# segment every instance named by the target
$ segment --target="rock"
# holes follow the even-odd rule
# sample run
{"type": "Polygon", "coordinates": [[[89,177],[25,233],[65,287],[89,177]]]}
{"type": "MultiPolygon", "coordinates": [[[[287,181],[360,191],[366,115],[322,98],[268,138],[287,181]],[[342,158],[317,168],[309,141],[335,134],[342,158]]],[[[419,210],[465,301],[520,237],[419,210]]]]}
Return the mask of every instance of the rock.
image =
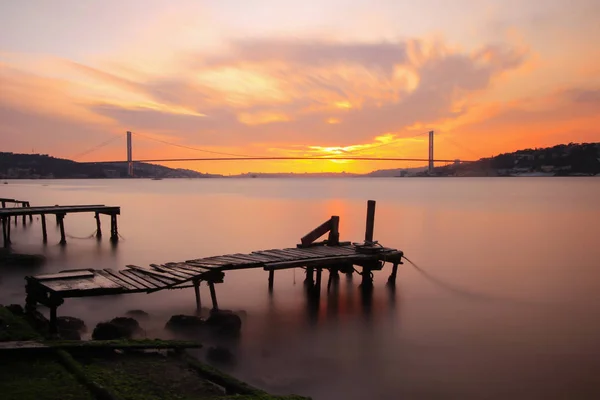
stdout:
{"type": "Polygon", "coordinates": [[[22,316],[24,315],[24,311],[23,307],[17,304],[12,304],[5,307],[8,310],[13,314],[16,316],[22,316]]]}
{"type": "Polygon", "coordinates": [[[87,332],[87,328],[84,321],[78,318],[67,316],[61,316],[57,318],[57,326],[59,330],[61,329],[73,331],[83,332],[87,332]]]}
{"type": "Polygon", "coordinates": [[[207,358],[212,361],[218,363],[231,364],[234,360],[234,356],[230,350],[226,348],[219,346],[211,346],[207,352],[207,358]]]}
{"type": "Polygon", "coordinates": [[[137,320],[133,318],[127,317],[118,317],[111,320],[110,323],[119,326],[127,332],[128,337],[132,337],[136,334],[142,333],[143,331],[137,320]]]}
{"type": "Polygon", "coordinates": [[[204,327],[206,323],[203,319],[197,316],[183,315],[173,315],[166,324],[165,328],[174,331],[180,330],[181,331],[185,330],[187,331],[191,330],[200,329],[204,327]]]}
{"type": "Polygon", "coordinates": [[[126,317],[118,317],[108,322],[102,322],[97,325],[92,334],[92,339],[97,340],[105,340],[128,339],[132,338],[136,334],[143,332],[137,320],[126,317]]]}
{"type": "Polygon", "coordinates": [[[232,312],[228,311],[219,310],[217,311],[213,311],[208,319],[207,318],[206,324],[217,333],[222,335],[233,336],[238,335],[241,330],[242,322],[240,317],[232,312]]]}
{"type": "Polygon", "coordinates": [[[58,333],[60,337],[66,340],[81,340],[81,333],[87,331],[87,328],[83,320],[73,317],[66,316],[62,316],[57,318],[57,327],[58,333]]]}
{"type": "Polygon", "coordinates": [[[149,314],[143,310],[135,309],[136,310],[131,310],[126,312],[125,315],[139,319],[145,319],[149,318],[149,314]]]}
{"type": "Polygon", "coordinates": [[[129,338],[125,329],[120,326],[113,324],[109,322],[102,322],[97,324],[92,334],[92,340],[108,340],[125,339],[129,338]]]}

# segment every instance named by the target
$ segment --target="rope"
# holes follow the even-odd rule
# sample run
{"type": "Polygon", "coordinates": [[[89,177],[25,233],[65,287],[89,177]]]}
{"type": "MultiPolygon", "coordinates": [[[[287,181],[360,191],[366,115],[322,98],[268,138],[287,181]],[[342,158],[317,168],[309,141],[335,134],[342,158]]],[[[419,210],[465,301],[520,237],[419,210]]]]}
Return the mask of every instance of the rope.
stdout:
{"type": "Polygon", "coordinates": [[[69,234],[65,234],[66,237],[73,239],[79,239],[83,240],[88,239],[95,237],[97,230],[94,230],[90,235],[81,237],[75,236],[69,234]]]}

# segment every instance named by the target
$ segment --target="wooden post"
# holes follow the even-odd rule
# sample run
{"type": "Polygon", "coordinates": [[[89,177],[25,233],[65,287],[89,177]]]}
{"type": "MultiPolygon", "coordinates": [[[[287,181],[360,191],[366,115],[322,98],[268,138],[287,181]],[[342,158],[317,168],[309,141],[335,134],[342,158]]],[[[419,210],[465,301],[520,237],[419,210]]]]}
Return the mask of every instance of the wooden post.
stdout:
{"type": "Polygon", "coordinates": [[[7,232],[6,223],[7,225],[6,217],[3,217],[2,220],[2,226],[3,240],[3,244],[6,249],[9,245],[7,236],[7,232]]]}
{"type": "Polygon", "coordinates": [[[2,208],[6,208],[6,202],[4,201],[0,202],[2,203],[2,208]]]}
{"type": "Polygon", "coordinates": [[[335,246],[339,245],[339,216],[332,216],[330,220],[331,227],[330,229],[328,238],[327,245],[331,246],[335,246]]]}
{"type": "Polygon", "coordinates": [[[365,242],[373,242],[374,229],[375,211],[376,202],[373,200],[369,200],[367,206],[367,214],[366,225],[365,238],[365,242]]]}
{"type": "Polygon", "coordinates": [[[6,222],[6,230],[7,240],[8,244],[11,244],[11,229],[10,220],[9,218],[6,222]]]}
{"type": "Polygon", "coordinates": [[[195,292],[196,304],[196,311],[197,315],[201,315],[201,305],[200,286],[200,281],[198,280],[194,280],[193,283],[195,292]]]}
{"type": "Polygon", "coordinates": [[[329,275],[327,287],[327,291],[329,292],[331,286],[334,282],[335,281],[339,280],[339,278],[338,267],[334,267],[336,266],[329,268],[329,275]]]}
{"type": "Polygon", "coordinates": [[[307,284],[314,285],[314,267],[306,267],[306,274],[305,283],[307,284]]]}
{"type": "Polygon", "coordinates": [[[372,272],[370,267],[363,266],[362,277],[361,286],[366,287],[370,287],[373,285],[373,281],[371,276],[372,272]]]}
{"type": "Polygon", "coordinates": [[[51,305],[50,308],[50,333],[55,334],[53,333],[57,333],[57,306],[55,305],[51,305]]]}
{"type": "Polygon", "coordinates": [[[43,237],[43,243],[47,243],[47,234],[46,219],[45,214],[41,214],[42,231],[43,237]]]}
{"type": "Polygon", "coordinates": [[[117,242],[118,240],[118,234],[117,219],[117,215],[115,214],[111,214],[111,236],[110,240],[113,242],[117,242]]]}
{"type": "MultiPolygon", "coordinates": [[[[33,222],[33,216],[31,213],[29,216],[30,222],[33,222]]],[[[26,202],[26,207],[30,208],[28,207],[30,207],[30,203],[28,202],[26,202]]]]}
{"type": "Polygon", "coordinates": [[[396,281],[397,271],[398,267],[398,263],[394,263],[393,266],[392,271],[388,279],[388,284],[395,285],[396,281]]]}
{"type": "Polygon", "coordinates": [[[64,226],[64,214],[57,214],[58,221],[60,230],[61,237],[60,244],[64,245],[65,243],[66,245],[66,240],[64,226]]]}
{"type": "Polygon", "coordinates": [[[97,238],[101,238],[102,236],[101,223],[100,216],[98,212],[95,213],[96,224],[97,228],[96,235],[97,238]]]}
{"type": "Polygon", "coordinates": [[[320,295],[321,288],[321,284],[322,268],[318,267],[317,268],[316,279],[315,290],[317,295],[320,295]]]}
{"type": "Polygon", "coordinates": [[[274,279],[274,270],[270,269],[272,270],[269,270],[269,274],[268,283],[269,292],[271,292],[273,291],[274,279]]]}
{"type": "Polygon", "coordinates": [[[213,281],[212,283],[210,280],[208,283],[210,291],[212,303],[213,305],[213,310],[218,310],[218,306],[216,294],[213,281]]]}

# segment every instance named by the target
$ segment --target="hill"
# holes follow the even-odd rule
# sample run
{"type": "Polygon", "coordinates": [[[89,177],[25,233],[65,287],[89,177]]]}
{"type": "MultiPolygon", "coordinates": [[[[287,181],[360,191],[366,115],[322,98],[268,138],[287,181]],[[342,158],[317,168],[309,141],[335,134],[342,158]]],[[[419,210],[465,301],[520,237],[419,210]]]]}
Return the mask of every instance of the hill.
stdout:
{"type": "MultiPolygon", "coordinates": [[[[98,163],[81,163],[70,160],[52,157],[44,154],[18,154],[6,152],[0,152],[0,179],[37,179],[41,178],[50,179],[64,179],[77,178],[81,179],[116,178],[127,177],[127,163],[108,164],[98,163]]],[[[202,178],[213,177],[218,175],[203,174],[195,171],[184,169],[174,169],[158,165],[143,163],[135,163],[134,170],[135,176],[141,178],[202,178]]]]}
{"type": "Polygon", "coordinates": [[[481,159],[475,162],[435,168],[434,175],[439,176],[519,176],[538,175],[561,176],[576,176],[595,175],[600,173],[600,143],[570,143],[544,148],[525,149],[481,159]]]}

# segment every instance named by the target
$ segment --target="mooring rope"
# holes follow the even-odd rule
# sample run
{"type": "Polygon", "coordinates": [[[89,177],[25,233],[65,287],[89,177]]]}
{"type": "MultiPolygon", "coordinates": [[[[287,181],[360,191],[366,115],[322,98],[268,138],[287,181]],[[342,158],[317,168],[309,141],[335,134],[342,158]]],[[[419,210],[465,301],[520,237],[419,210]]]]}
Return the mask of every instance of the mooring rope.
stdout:
{"type": "Polygon", "coordinates": [[[97,230],[94,230],[90,235],[81,237],[76,236],[68,234],[65,234],[66,237],[73,239],[79,239],[83,240],[88,239],[95,237],[97,230]]]}

